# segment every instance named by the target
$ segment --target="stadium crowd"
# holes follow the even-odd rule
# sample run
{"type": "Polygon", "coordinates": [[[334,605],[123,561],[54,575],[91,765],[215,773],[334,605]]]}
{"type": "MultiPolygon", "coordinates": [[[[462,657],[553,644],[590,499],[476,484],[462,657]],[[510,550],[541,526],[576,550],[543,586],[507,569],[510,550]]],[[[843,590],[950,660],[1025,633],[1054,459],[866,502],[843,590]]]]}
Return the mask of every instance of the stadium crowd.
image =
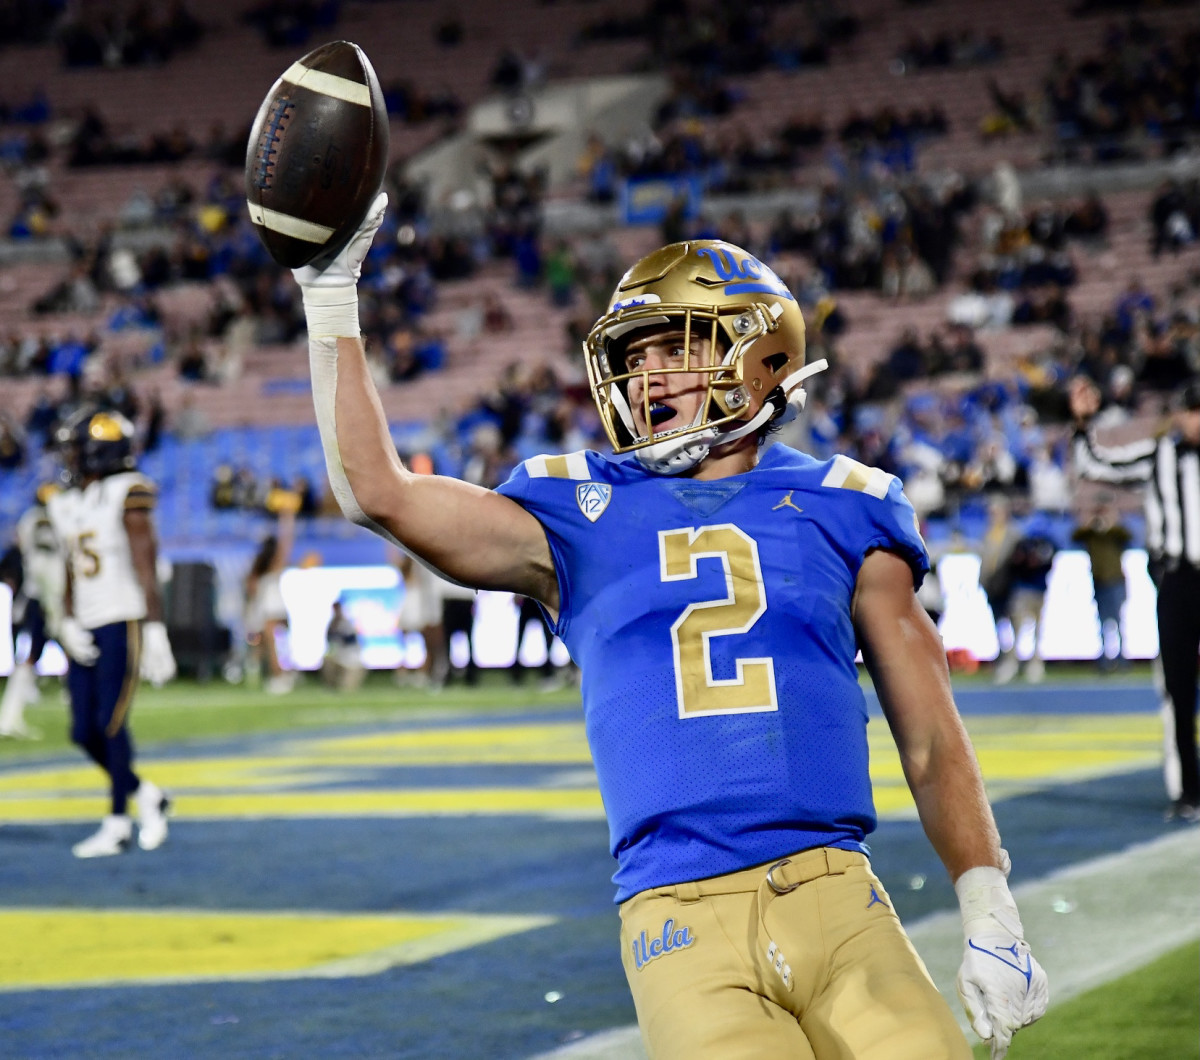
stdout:
{"type": "MultiPolygon", "coordinates": [[[[592,135],[579,161],[579,197],[610,203],[623,181],[694,176],[709,194],[786,187],[804,157],[822,151],[828,175],[803,206],[751,221],[737,210],[717,218],[677,203],[661,221],[662,240],[716,236],[745,247],[777,267],[806,308],[813,356],[828,356],[833,370],[816,380],[802,444],[819,455],[842,450],[920,484],[928,513],[949,512],[988,489],[1025,489],[1064,473],[1065,384],[1080,371],[1101,384],[1113,418],[1152,406],[1200,365],[1200,272],[1164,291],[1146,289],[1135,276],[1103,312],[1077,313],[1071,299],[1082,266],[1108,244],[1106,197],[1090,191],[1071,201],[1013,204],[980,173],[920,171],[922,144],[948,130],[939,106],[849,109],[835,126],[816,109],[797,110],[761,132],[736,134],[722,119],[743,104],[735,84],[762,70],[835,62],[861,31],[857,19],[830,5],[778,33],[783,6],[714,3],[681,18],[672,4],[648,4],[642,17],[597,19],[580,34],[581,41],[641,38],[656,44],[672,85],[645,134],[611,141],[592,135]],[[945,321],[923,330],[908,326],[873,358],[844,358],[839,347],[856,322],[842,294],[876,291],[884,304],[908,304],[952,290],[945,321]],[[985,336],[998,330],[1045,324],[1053,336],[1005,372],[988,362],[985,336]]],[[[141,421],[144,444],[152,448],[165,431],[192,438],[208,433],[203,414],[190,399],[170,411],[136,382],[143,370],[167,364],[192,386],[235,387],[249,350],[295,342],[304,323],[296,287],[266,253],[246,220],[240,178],[244,135],[215,124],[200,144],[182,127],[127,140],[109,133],[98,105],[78,115],[60,148],[48,142],[53,94],[31,88],[28,98],[0,107],[0,155],[19,194],[7,234],[15,244],[62,239],[71,262],[27,307],[32,316],[68,326],[0,332],[0,375],[45,377],[36,401],[23,419],[7,412],[0,427],[0,462],[11,468],[35,458],[56,423],[85,401],[109,403],[141,421]],[[180,163],[153,193],[134,187],[113,219],[97,230],[73,227],[54,194],[60,167],[180,163]],[[177,285],[208,285],[210,306],[200,320],[168,320],[159,299],[177,285]],[[109,353],[110,337],[131,332],[149,337],[137,353],[109,353]]],[[[496,277],[468,329],[485,338],[513,331],[503,283],[569,312],[564,335],[509,366],[493,389],[435,421],[437,469],[492,483],[531,451],[603,445],[579,369],[544,366],[538,358],[574,350],[611,290],[623,261],[610,239],[548,231],[545,174],[520,171],[497,155],[482,205],[447,224],[398,160],[387,177],[392,209],[364,269],[362,322],[379,383],[397,386],[445,368],[450,338],[432,312],[457,281],[496,277]]],[[[1134,19],[1109,31],[1100,58],[1056,58],[1045,85],[1061,139],[1152,124],[1166,139],[1195,124],[1194,104],[1178,96],[1196,61],[1185,45],[1134,19]]],[[[152,20],[162,46],[145,45],[149,22],[102,26],[65,19],[41,28],[61,42],[67,29],[104,33],[101,62],[162,62],[202,41],[205,28],[179,4],[152,20]],[[111,38],[140,43],[111,60],[111,38]]],[[[1188,253],[1200,231],[1200,183],[1167,181],[1146,209],[1154,255],[1188,253]]],[[[1003,38],[963,32],[910,36],[896,58],[913,77],[933,67],[993,64],[1006,53],[1003,38]]],[[[263,3],[246,15],[271,44],[293,47],[338,22],[338,5],[263,3]]],[[[519,92],[545,77],[536,56],[499,47],[492,84],[519,92]]],[[[461,103],[413,103],[429,87],[386,85],[394,118],[459,114],[461,103]]],[[[463,27],[451,16],[436,29],[437,48],[459,47],[463,27]]]]}

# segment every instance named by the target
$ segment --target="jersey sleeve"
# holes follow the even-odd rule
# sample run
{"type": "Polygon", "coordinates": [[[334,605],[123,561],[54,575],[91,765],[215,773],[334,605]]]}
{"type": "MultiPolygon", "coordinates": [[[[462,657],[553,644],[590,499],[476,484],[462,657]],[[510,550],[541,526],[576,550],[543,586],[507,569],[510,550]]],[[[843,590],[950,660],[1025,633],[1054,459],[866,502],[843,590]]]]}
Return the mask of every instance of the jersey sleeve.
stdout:
{"type": "Polygon", "coordinates": [[[149,480],[141,479],[131,484],[126,495],[123,507],[125,511],[153,511],[157,504],[157,491],[155,487],[149,480]]]}
{"type": "Polygon", "coordinates": [[[866,555],[873,549],[883,549],[897,553],[908,563],[912,571],[915,587],[919,587],[930,568],[930,559],[919,529],[916,513],[904,493],[899,479],[877,468],[865,465],[845,456],[837,456],[827,464],[821,487],[830,490],[839,503],[833,505],[828,516],[836,542],[855,578],[866,555]]]}
{"type": "MultiPolygon", "coordinates": [[[[561,637],[565,634],[571,606],[571,585],[569,555],[572,551],[561,509],[564,489],[573,486],[569,478],[530,475],[530,461],[524,461],[514,469],[507,480],[496,488],[496,492],[513,500],[537,518],[545,531],[554,564],[558,584],[560,605],[557,617],[546,614],[552,631],[561,637]]],[[[546,457],[535,457],[539,470],[545,466],[546,457]]]]}
{"type": "Polygon", "coordinates": [[[919,523],[914,509],[903,491],[902,484],[898,478],[891,476],[886,494],[880,499],[871,498],[863,500],[868,506],[870,527],[860,561],[873,548],[882,548],[896,553],[906,560],[912,570],[915,587],[919,587],[930,568],[930,560],[927,548],[919,530],[919,523]]]}

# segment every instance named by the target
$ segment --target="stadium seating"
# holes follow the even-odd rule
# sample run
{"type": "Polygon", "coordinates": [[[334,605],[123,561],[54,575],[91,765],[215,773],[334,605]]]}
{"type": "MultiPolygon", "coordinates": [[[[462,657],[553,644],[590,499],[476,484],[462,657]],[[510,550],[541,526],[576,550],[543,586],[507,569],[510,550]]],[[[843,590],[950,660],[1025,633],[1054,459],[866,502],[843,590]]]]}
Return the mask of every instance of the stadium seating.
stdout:
{"type": "MultiPolygon", "coordinates": [[[[1067,3],[986,3],[965,8],[948,0],[909,7],[848,0],[839,7],[860,19],[860,34],[820,70],[769,70],[729,79],[744,100],[729,116],[712,121],[717,133],[741,128],[775,130],[797,111],[817,110],[832,131],[853,110],[941,105],[951,122],[948,136],[924,143],[917,156],[923,172],[952,168],[978,177],[1002,161],[1032,167],[1046,155],[1052,132],[1015,133],[986,143],[979,136],[980,121],[991,108],[988,79],[1035,100],[1056,51],[1064,48],[1074,61],[1098,48],[1114,18],[1071,18],[1067,3]],[[924,36],[970,28],[978,35],[998,33],[1006,46],[1000,60],[980,67],[897,72],[894,62],[916,20],[924,36]]],[[[303,342],[246,351],[236,383],[217,386],[187,383],[170,363],[156,361],[162,333],[146,329],[111,333],[104,328],[119,299],[107,294],[96,313],[34,316],[29,306],[64,277],[63,263],[37,259],[37,244],[18,248],[27,260],[0,268],[0,333],[50,335],[101,333],[103,355],[136,368],[139,393],[159,392],[170,416],[187,402],[215,433],[180,447],[169,439],[155,465],[181,486],[171,522],[181,528],[208,517],[203,502],[217,449],[256,454],[264,473],[323,477],[313,431],[303,342]],[[292,430],[308,432],[298,449],[292,430]],[[265,442],[251,432],[274,429],[265,442]]],[[[185,114],[189,134],[201,141],[217,123],[231,132],[248,125],[257,101],[293,54],[268,47],[242,17],[253,4],[240,0],[209,13],[209,33],[202,45],[157,68],[61,70],[54,47],[0,48],[0,74],[8,84],[44,83],[60,124],[97,102],[115,136],[138,138],[171,129],[185,114]]],[[[402,78],[428,93],[449,87],[467,105],[488,95],[499,49],[507,46],[540,63],[551,78],[619,73],[650,58],[643,40],[577,43],[582,28],[598,14],[591,6],[518,0],[501,9],[478,2],[458,5],[466,36],[455,49],[440,48],[433,37],[444,12],[433,4],[347,3],[336,32],[365,44],[385,85],[402,78]]],[[[565,335],[575,310],[553,307],[544,291],[517,288],[511,262],[489,262],[471,279],[441,283],[422,328],[445,339],[444,368],[382,389],[383,405],[394,424],[422,423],[438,412],[454,417],[475,403],[511,363],[546,360],[569,382],[580,380],[581,366],[565,335]],[[514,321],[512,330],[496,335],[480,332],[469,320],[489,293],[499,293],[514,321]]],[[[1105,195],[1110,217],[1109,243],[1099,250],[1074,249],[1080,275],[1068,298],[1077,316],[1093,319],[1108,311],[1135,276],[1160,298],[1197,268],[1197,251],[1152,258],[1148,212],[1153,192],[1145,187],[1105,195]]],[[[222,169],[208,161],[70,170],[59,153],[47,164],[48,184],[61,209],[56,228],[89,237],[115,219],[138,188],[151,195],[181,176],[199,190],[222,169]]],[[[927,300],[889,302],[872,292],[834,292],[851,326],[839,342],[838,357],[861,370],[883,357],[906,326],[926,337],[943,322],[979,246],[974,235],[958,255],[955,279],[927,300]]],[[[1046,325],[979,333],[990,375],[1005,376],[1018,359],[1045,349],[1055,336],[1046,325]]],[[[206,320],[214,297],[208,284],[178,282],[155,295],[167,329],[177,335],[206,320]]],[[[415,125],[393,121],[393,157],[404,159],[442,134],[443,119],[415,125]]],[[[606,231],[620,261],[632,261],[660,241],[657,227],[606,231]]],[[[21,417],[43,385],[41,379],[4,379],[4,410],[21,417]]],[[[1151,25],[1169,30],[1195,23],[1187,8],[1163,8],[1138,12],[1151,25]]],[[[818,152],[792,176],[797,187],[812,187],[830,176],[824,155],[818,152]]],[[[801,28],[799,7],[779,9],[775,30],[782,35],[801,28]]],[[[11,216],[17,201],[13,183],[0,181],[0,216],[11,216]]],[[[642,0],[617,0],[604,10],[626,16],[643,11],[642,0]]],[[[24,502],[5,489],[0,528],[24,502]]],[[[34,466],[17,481],[21,498],[43,470],[34,466]]],[[[779,271],[809,266],[784,260],[779,271]]],[[[219,355],[219,339],[204,340],[219,355]]]]}

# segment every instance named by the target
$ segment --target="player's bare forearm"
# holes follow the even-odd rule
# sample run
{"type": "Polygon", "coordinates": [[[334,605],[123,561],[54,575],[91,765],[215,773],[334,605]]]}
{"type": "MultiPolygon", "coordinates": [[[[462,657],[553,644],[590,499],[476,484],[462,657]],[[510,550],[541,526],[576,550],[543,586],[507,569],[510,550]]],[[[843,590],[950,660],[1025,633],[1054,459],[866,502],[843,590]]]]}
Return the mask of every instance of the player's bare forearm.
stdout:
{"type": "Polygon", "coordinates": [[[129,541],[132,563],[146,602],[146,620],[160,622],[164,619],[157,574],[157,546],[152,522],[147,511],[131,510],[125,513],[124,522],[129,541]]]}
{"type": "Polygon", "coordinates": [[[934,625],[916,600],[908,563],[890,552],[871,552],[861,569],[854,599],[854,621],[863,655],[900,754],[902,766],[924,829],[953,880],[971,867],[1000,864],[1000,841],[972,745],[954,704],[942,641],[934,625]]]}
{"type": "Polygon", "coordinates": [[[508,590],[536,598],[555,611],[558,605],[557,582],[545,533],[538,520],[509,498],[466,482],[442,476],[416,474],[405,468],[395,451],[379,396],[369,374],[361,339],[339,337],[335,416],[337,444],[341,465],[356,504],[368,518],[414,554],[454,580],[477,588],[508,590]]]}

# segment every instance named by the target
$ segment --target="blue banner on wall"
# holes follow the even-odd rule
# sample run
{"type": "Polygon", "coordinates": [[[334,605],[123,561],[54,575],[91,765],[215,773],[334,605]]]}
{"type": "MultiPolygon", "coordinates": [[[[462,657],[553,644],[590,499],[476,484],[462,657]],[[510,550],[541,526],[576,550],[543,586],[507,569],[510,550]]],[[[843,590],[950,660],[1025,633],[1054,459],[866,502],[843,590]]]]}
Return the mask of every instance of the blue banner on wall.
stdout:
{"type": "Polygon", "coordinates": [[[619,202],[621,211],[622,223],[632,225],[662,223],[671,205],[679,199],[683,202],[685,219],[693,219],[699,215],[704,185],[702,176],[686,176],[641,178],[626,180],[621,184],[619,202]]]}

